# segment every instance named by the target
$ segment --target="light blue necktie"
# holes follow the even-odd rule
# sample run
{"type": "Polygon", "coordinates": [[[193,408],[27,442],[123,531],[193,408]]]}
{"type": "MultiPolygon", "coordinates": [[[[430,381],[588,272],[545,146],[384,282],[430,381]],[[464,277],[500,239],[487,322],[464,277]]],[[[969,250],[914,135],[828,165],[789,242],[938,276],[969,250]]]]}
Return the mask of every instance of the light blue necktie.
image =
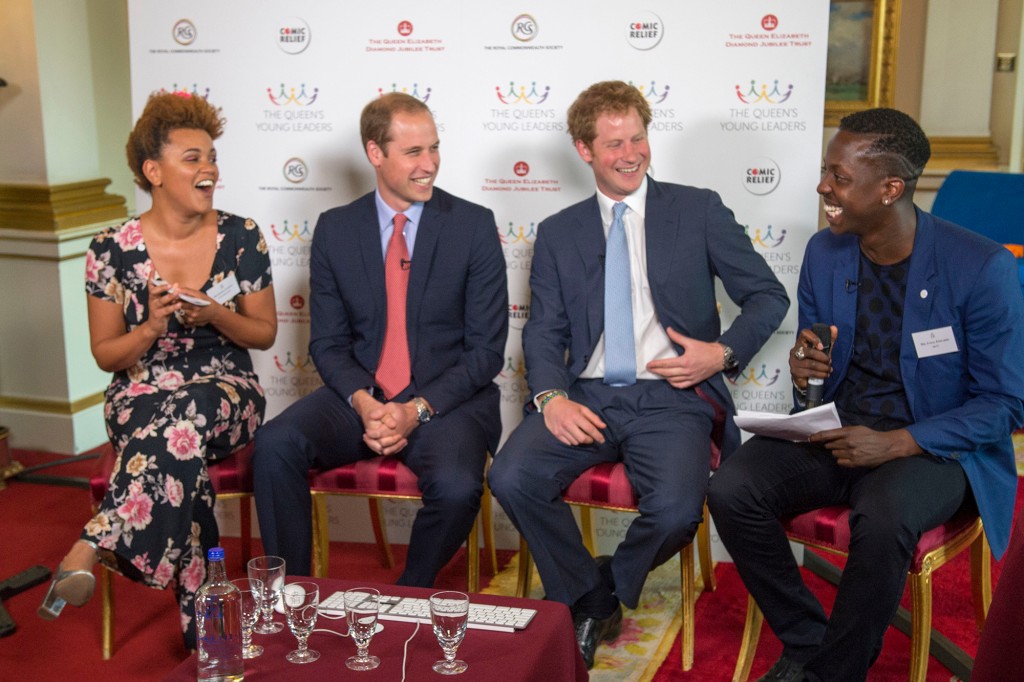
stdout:
{"type": "Polygon", "coordinates": [[[624,386],[636,384],[636,361],[632,305],[629,249],[625,233],[623,215],[627,207],[624,203],[618,202],[613,207],[613,217],[606,245],[605,270],[604,326],[605,340],[605,364],[604,383],[613,386],[624,386]]]}

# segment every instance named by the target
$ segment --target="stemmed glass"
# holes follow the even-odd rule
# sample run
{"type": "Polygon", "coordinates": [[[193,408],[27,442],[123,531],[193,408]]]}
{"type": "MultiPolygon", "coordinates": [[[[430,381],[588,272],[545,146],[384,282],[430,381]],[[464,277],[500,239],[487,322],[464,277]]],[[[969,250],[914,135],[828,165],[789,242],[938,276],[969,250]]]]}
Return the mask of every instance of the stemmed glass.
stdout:
{"type": "Polygon", "coordinates": [[[319,588],[316,583],[308,582],[295,582],[285,585],[282,591],[282,595],[287,622],[290,629],[298,641],[298,649],[287,654],[286,659],[293,663],[309,663],[319,659],[320,653],[307,647],[307,641],[316,623],[318,613],[319,597],[319,588]]]}
{"type": "Polygon", "coordinates": [[[285,578],[285,559],[275,556],[259,556],[251,559],[246,566],[249,578],[261,581],[263,587],[261,595],[261,607],[263,615],[263,620],[253,628],[253,632],[260,634],[271,634],[283,631],[284,625],[273,621],[273,609],[278,600],[285,578]]]}
{"type": "Polygon", "coordinates": [[[260,656],[264,650],[263,646],[252,644],[253,628],[260,616],[263,587],[262,581],[248,578],[243,578],[230,581],[239,589],[242,598],[241,603],[242,607],[241,612],[243,647],[243,658],[248,659],[260,656]]]}
{"type": "Polygon", "coordinates": [[[469,600],[467,594],[454,591],[437,592],[429,598],[433,630],[443,651],[444,659],[434,663],[432,667],[435,672],[447,675],[460,674],[468,669],[468,663],[455,658],[457,649],[464,638],[468,620],[469,600]]]}
{"type": "Polygon", "coordinates": [[[379,666],[381,660],[375,656],[368,655],[368,646],[375,632],[378,618],[380,594],[378,590],[370,588],[357,588],[345,592],[344,600],[349,636],[355,641],[357,648],[357,654],[345,660],[346,667],[352,670],[361,671],[371,670],[379,666]]]}

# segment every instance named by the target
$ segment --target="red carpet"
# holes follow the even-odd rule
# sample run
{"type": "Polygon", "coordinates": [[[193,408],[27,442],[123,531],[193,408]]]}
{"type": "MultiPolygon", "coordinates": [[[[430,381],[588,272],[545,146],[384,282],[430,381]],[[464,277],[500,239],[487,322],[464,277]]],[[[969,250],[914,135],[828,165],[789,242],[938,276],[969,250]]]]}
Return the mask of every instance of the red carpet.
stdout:
{"type": "MultiPolygon", "coordinates": [[[[56,622],[44,622],[34,614],[46,588],[41,584],[3,603],[19,627],[13,635],[0,639],[0,679],[62,680],[101,679],[110,682],[121,680],[158,680],[186,656],[175,621],[176,607],[172,593],[158,592],[116,577],[115,582],[116,616],[114,658],[104,663],[100,655],[100,606],[98,597],[79,610],[70,606],[56,622]]],[[[0,494],[0,516],[4,529],[0,555],[0,579],[39,563],[54,569],[89,515],[88,494],[84,489],[12,482],[0,494]]],[[[717,566],[718,591],[702,596],[697,603],[695,669],[685,675],[679,668],[679,639],[654,679],[658,682],[678,680],[730,681],[743,623],[746,595],[732,565],[717,566]]],[[[936,573],[934,592],[934,619],[936,628],[973,655],[979,638],[973,623],[967,557],[965,553],[936,573]]],[[[331,550],[331,575],[358,576],[372,582],[393,582],[401,572],[405,547],[395,546],[397,567],[389,571],[380,566],[374,546],[333,542],[331,550]]],[[[906,680],[909,638],[890,628],[881,657],[868,678],[880,682],[906,680]]],[[[780,653],[780,645],[767,627],[763,631],[751,679],[766,670],[780,653]]],[[[464,556],[460,553],[439,579],[439,586],[463,589],[465,573],[464,556]]],[[[230,577],[244,575],[238,539],[224,538],[230,577]]],[[[94,463],[87,461],[40,472],[71,476],[88,476],[94,463]]],[[[928,681],[949,682],[950,673],[933,660],[929,670],[928,681]]],[[[809,580],[826,604],[835,590],[813,575],[809,580]]],[[[27,467],[53,456],[16,452],[15,457],[27,467]]],[[[994,562],[994,575],[998,577],[999,563],[994,562]]],[[[261,552],[257,542],[253,553],[261,552]]]]}

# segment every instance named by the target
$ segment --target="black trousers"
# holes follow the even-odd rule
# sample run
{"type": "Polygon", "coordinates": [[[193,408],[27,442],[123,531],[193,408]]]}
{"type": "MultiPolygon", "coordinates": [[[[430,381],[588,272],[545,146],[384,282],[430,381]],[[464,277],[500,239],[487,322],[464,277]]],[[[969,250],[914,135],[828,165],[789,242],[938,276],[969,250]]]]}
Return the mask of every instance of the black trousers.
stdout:
{"type": "Polygon", "coordinates": [[[956,462],[926,455],[893,460],[874,468],[842,468],[822,446],[755,437],[728,458],[710,480],[708,503],[717,530],[742,579],[784,647],[784,656],[804,663],[808,679],[826,681],[864,680],[879,652],[885,631],[900,603],[912,554],[921,535],[951,518],[964,502],[973,503],[964,471],[956,462]],[[830,618],[804,583],[779,518],[837,504],[850,505],[850,550],[830,618]]]}

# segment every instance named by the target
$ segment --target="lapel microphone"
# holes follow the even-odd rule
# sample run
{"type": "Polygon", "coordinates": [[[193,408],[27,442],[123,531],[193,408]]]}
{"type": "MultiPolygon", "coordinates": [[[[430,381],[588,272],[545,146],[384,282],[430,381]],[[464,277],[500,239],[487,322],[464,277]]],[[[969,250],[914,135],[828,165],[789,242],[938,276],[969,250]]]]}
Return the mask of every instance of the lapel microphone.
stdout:
{"type": "MultiPolygon", "coordinates": [[[[808,379],[806,402],[807,408],[812,408],[821,405],[823,397],[823,379],[813,377],[808,379]]],[[[831,342],[831,330],[829,325],[824,323],[816,323],[812,325],[812,333],[817,336],[823,346],[823,352],[827,354],[830,352],[831,342]]],[[[847,283],[849,286],[849,279],[847,283]]]]}
{"type": "Polygon", "coordinates": [[[860,286],[860,282],[851,280],[846,278],[845,283],[845,291],[848,293],[859,288],[860,286]]]}

